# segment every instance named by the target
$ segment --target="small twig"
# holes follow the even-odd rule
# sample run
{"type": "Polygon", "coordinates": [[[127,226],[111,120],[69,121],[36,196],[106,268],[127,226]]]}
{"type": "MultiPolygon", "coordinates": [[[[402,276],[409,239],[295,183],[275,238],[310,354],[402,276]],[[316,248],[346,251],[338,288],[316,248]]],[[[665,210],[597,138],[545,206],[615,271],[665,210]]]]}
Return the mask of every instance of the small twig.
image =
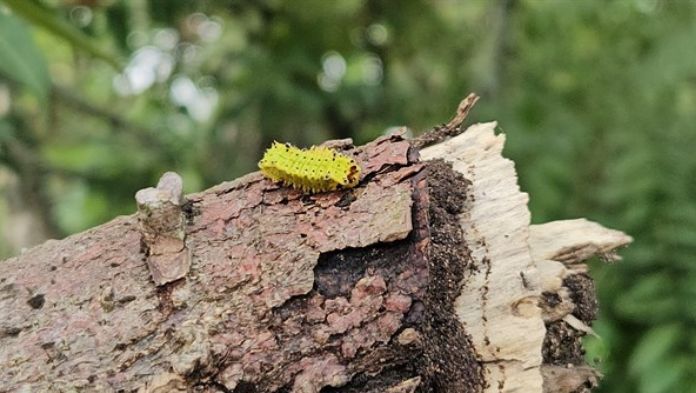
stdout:
{"type": "Polygon", "coordinates": [[[479,97],[474,93],[470,93],[466,98],[461,101],[457,110],[457,114],[445,126],[450,129],[454,129],[460,127],[463,123],[468,115],[470,111],[479,99],[479,97]]]}
{"type": "Polygon", "coordinates": [[[458,135],[463,131],[461,127],[468,115],[470,111],[479,99],[479,96],[474,93],[470,93],[466,98],[461,101],[454,117],[447,123],[436,127],[411,140],[414,147],[421,148],[440,142],[448,138],[458,135]]]}

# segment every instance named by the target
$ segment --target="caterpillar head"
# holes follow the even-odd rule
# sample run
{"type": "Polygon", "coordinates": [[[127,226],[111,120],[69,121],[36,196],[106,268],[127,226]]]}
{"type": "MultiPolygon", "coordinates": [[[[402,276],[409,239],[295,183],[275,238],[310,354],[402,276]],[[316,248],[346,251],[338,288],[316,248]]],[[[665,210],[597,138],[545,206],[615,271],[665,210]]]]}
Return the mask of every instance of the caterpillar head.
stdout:
{"type": "Polygon", "coordinates": [[[350,165],[347,173],[344,178],[339,180],[339,182],[343,188],[351,188],[357,185],[360,179],[360,171],[361,173],[360,167],[354,159],[350,159],[349,162],[350,165]]]}

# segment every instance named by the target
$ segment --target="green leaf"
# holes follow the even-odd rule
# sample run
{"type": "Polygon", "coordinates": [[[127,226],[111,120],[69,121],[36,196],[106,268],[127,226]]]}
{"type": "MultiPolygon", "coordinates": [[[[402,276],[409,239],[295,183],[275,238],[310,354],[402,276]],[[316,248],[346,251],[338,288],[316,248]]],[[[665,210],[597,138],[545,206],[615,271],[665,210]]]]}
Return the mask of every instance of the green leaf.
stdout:
{"type": "Polygon", "coordinates": [[[681,312],[679,305],[679,300],[673,294],[673,289],[674,282],[672,278],[669,274],[654,273],[642,277],[630,286],[632,287],[615,300],[614,305],[615,309],[618,314],[634,321],[642,323],[651,322],[655,323],[680,316],[681,312]]]}
{"type": "Polygon", "coordinates": [[[13,11],[33,24],[38,26],[56,35],[69,42],[75,47],[84,51],[111,64],[115,69],[120,70],[122,67],[122,63],[119,57],[108,51],[103,48],[90,37],[83,33],[83,32],[39,5],[30,0],[1,0],[13,11]]]}
{"type": "Polygon", "coordinates": [[[7,147],[5,141],[11,137],[14,131],[10,123],[0,118],[0,164],[2,164],[5,160],[2,158],[7,157],[7,150],[6,152],[7,147]]]}
{"type": "Polygon", "coordinates": [[[683,392],[685,387],[690,385],[689,381],[685,377],[687,368],[690,362],[682,357],[676,357],[674,358],[668,358],[654,364],[647,370],[639,376],[639,393],[660,393],[683,392]]]}
{"type": "Polygon", "coordinates": [[[633,352],[630,359],[629,370],[632,375],[640,375],[655,367],[658,364],[663,363],[670,352],[681,338],[682,328],[679,324],[670,324],[656,327],[645,334],[633,352]]]}
{"type": "Polygon", "coordinates": [[[8,121],[1,119],[0,120],[0,142],[12,136],[14,131],[12,126],[8,121]]]}
{"type": "Polygon", "coordinates": [[[50,79],[44,58],[35,44],[28,26],[21,20],[11,15],[6,14],[0,11],[0,73],[8,78],[29,88],[42,99],[46,97],[50,84],[50,79]]]}
{"type": "Polygon", "coordinates": [[[65,145],[53,144],[42,148],[42,155],[46,163],[52,167],[80,173],[91,173],[103,177],[116,177],[140,171],[152,164],[152,155],[145,150],[134,147],[128,147],[117,143],[107,144],[95,142],[86,142],[76,145],[65,145]]]}

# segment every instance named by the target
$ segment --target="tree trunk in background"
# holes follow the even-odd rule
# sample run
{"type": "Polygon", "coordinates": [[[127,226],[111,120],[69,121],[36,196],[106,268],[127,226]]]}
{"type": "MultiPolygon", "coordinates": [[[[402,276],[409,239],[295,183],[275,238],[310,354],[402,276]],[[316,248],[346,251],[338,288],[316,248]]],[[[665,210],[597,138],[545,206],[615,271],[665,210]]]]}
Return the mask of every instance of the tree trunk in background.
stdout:
{"type": "Polygon", "coordinates": [[[531,226],[526,195],[518,190],[513,163],[501,156],[504,136],[494,134],[495,123],[478,124],[448,140],[420,151],[398,136],[386,137],[355,149],[341,142],[334,145],[356,155],[363,168],[363,182],[355,189],[309,196],[269,182],[256,173],[180,199],[180,178],[169,173],[156,188],[138,192],[139,212],[60,241],[49,241],[0,265],[0,391],[285,392],[581,392],[597,384],[597,374],[583,361],[581,342],[596,314],[595,290],[582,262],[593,255],[614,258],[613,250],[631,242],[630,237],[581,219],[531,226]]]}

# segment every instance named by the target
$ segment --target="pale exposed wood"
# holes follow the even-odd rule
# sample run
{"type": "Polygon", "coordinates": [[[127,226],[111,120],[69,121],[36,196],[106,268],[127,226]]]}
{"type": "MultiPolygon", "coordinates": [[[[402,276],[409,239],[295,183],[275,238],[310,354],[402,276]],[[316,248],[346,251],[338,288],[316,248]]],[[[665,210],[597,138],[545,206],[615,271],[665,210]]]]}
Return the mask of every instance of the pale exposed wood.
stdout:
{"type": "Polygon", "coordinates": [[[473,125],[459,136],[423,150],[421,156],[425,160],[440,158],[452,163],[454,169],[462,173],[471,182],[465,215],[461,214],[461,223],[469,247],[479,269],[469,276],[456,303],[458,316],[471,336],[480,359],[486,366],[487,392],[541,392],[543,382],[539,369],[542,363],[541,348],[545,332],[538,303],[539,291],[525,286],[524,276],[533,266],[527,243],[529,234],[530,214],[527,208],[528,196],[519,190],[513,162],[502,157],[504,135],[495,135],[496,122],[473,125]]]}
{"type": "Polygon", "coordinates": [[[583,219],[557,221],[530,226],[530,234],[529,245],[531,254],[537,266],[536,278],[532,282],[542,293],[553,293],[559,296],[560,302],[552,307],[543,307],[544,321],[563,320],[578,330],[588,333],[592,333],[591,327],[570,315],[574,310],[575,306],[570,298],[569,290],[563,286],[563,280],[574,274],[587,273],[587,266],[583,262],[594,256],[599,256],[605,260],[612,261],[621,259],[615,251],[633,241],[631,237],[619,231],[608,229],[596,223],[583,219]]]}
{"type": "MultiPolygon", "coordinates": [[[[595,255],[607,261],[615,261],[620,259],[616,250],[627,245],[632,241],[631,237],[619,231],[608,229],[596,223],[583,219],[576,219],[550,222],[531,226],[529,243],[531,254],[538,267],[538,278],[535,282],[540,290],[548,296],[556,296],[557,300],[552,303],[542,302],[544,321],[548,323],[561,323],[575,330],[578,337],[588,334],[595,334],[590,325],[591,321],[585,321],[578,317],[587,313],[576,308],[588,306],[574,304],[569,288],[565,286],[567,279],[575,275],[586,275],[588,270],[585,261],[595,255]]],[[[556,365],[544,364],[542,368],[545,393],[564,393],[589,391],[599,383],[599,373],[591,367],[582,365],[556,365]]],[[[555,340],[550,338],[551,344],[555,340]]]]}
{"type": "Polygon", "coordinates": [[[569,392],[584,383],[595,386],[598,374],[589,367],[580,366],[562,370],[543,364],[542,353],[546,332],[545,323],[561,320],[580,334],[594,333],[589,325],[572,314],[576,308],[569,289],[563,286],[565,277],[588,270],[581,262],[596,254],[609,261],[620,259],[614,251],[633,240],[619,231],[610,230],[584,219],[553,222],[541,225],[530,225],[530,216],[527,206],[527,194],[520,192],[513,163],[501,156],[505,136],[494,134],[496,122],[473,125],[462,134],[437,145],[426,148],[420,153],[423,159],[444,159],[471,181],[465,213],[460,216],[468,245],[479,268],[466,279],[457,303],[457,312],[468,333],[472,336],[479,358],[486,366],[487,392],[569,392]],[[558,297],[553,306],[541,301],[541,293],[553,294],[558,297]]]}
{"type": "Polygon", "coordinates": [[[529,242],[533,260],[555,260],[568,265],[584,261],[596,255],[609,261],[620,260],[619,256],[615,253],[616,249],[627,245],[633,241],[631,237],[619,231],[605,228],[599,224],[583,219],[556,221],[538,225],[531,225],[530,230],[530,238],[529,242]]]}
{"type": "Polygon", "coordinates": [[[420,377],[415,377],[402,382],[395,386],[388,388],[384,393],[414,393],[419,386],[421,381],[420,377]]]}
{"type": "Polygon", "coordinates": [[[541,369],[544,380],[544,393],[554,393],[585,392],[599,385],[600,374],[592,368],[587,366],[573,367],[554,366],[544,365],[541,369]]]}

